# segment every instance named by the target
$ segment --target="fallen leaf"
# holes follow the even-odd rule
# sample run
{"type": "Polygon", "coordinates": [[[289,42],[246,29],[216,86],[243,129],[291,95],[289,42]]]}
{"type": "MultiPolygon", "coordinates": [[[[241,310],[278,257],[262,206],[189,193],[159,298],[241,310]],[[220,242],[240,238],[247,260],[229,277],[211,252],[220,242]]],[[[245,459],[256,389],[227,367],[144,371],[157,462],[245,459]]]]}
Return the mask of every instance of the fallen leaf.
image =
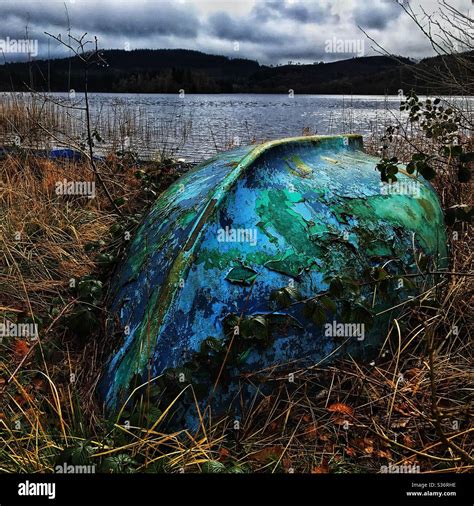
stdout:
{"type": "Polygon", "coordinates": [[[398,404],[395,404],[393,410],[394,408],[394,411],[399,413],[405,416],[409,416],[410,417],[414,415],[416,413],[413,413],[413,412],[406,403],[402,403],[398,404]]]}
{"type": "Polygon", "coordinates": [[[45,385],[45,383],[43,379],[41,378],[34,378],[32,381],[32,383],[35,389],[38,390],[43,390],[45,385]]]}
{"type": "Polygon", "coordinates": [[[309,426],[307,430],[303,433],[304,439],[308,440],[312,440],[316,439],[318,435],[318,431],[317,430],[316,425],[312,424],[313,425],[309,426]]]}
{"type": "Polygon", "coordinates": [[[354,409],[351,407],[343,403],[334,403],[327,408],[329,412],[344,414],[351,416],[354,414],[354,409]]]}
{"type": "Polygon", "coordinates": [[[311,474],[326,474],[330,472],[327,460],[324,457],[323,459],[320,466],[317,466],[312,469],[311,474]]]}
{"type": "Polygon", "coordinates": [[[220,448],[219,451],[219,455],[218,459],[221,463],[222,462],[228,459],[230,455],[230,453],[228,449],[224,448],[220,448]]]}
{"type": "Polygon", "coordinates": [[[261,463],[264,463],[271,459],[278,458],[282,455],[284,449],[281,445],[276,445],[270,447],[264,448],[251,455],[251,459],[261,463]]]}
{"type": "Polygon", "coordinates": [[[27,341],[25,340],[17,340],[15,343],[14,347],[13,352],[16,358],[22,359],[26,356],[29,350],[29,346],[27,341]]]}
{"type": "Polygon", "coordinates": [[[417,376],[422,372],[421,369],[417,368],[413,368],[404,372],[404,376],[409,379],[410,379],[417,376]]]}
{"type": "Polygon", "coordinates": [[[414,442],[412,438],[408,435],[404,435],[403,438],[403,442],[405,446],[412,448],[414,447],[414,442]]]}
{"type": "Polygon", "coordinates": [[[354,457],[356,456],[356,452],[354,448],[350,447],[346,447],[345,450],[346,455],[348,455],[350,457],[354,457]]]}
{"type": "Polygon", "coordinates": [[[388,451],[383,450],[379,450],[378,452],[378,456],[381,458],[385,458],[390,460],[392,459],[392,455],[390,451],[386,450],[388,451]]]}
{"type": "Polygon", "coordinates": [[[369,445],[364,448],[364,452],[369,455],[371,455],[374,451],[374,447],[370,445],[369,445]]]}
{"type": "Polygon", "coordinates": [[[405,428],[409,422],[411,420],[408,418],[398,418],[400,419],[392,420],[391,423],[391,428],[405,428]]]}
{"type": "Polygon", "coordinates": [[[354,425],[344,416],[333,416],[332,420],[336,425],[343,426],[346,430],[350,427],[348,426],[354,425]]]}

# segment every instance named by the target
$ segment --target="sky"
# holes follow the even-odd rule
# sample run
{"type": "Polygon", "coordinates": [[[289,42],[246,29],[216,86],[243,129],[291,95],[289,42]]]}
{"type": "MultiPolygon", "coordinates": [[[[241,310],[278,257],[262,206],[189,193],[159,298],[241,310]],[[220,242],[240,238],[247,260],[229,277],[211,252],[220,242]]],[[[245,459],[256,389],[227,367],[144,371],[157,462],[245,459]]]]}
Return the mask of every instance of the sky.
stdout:
{"type": "MultiPolygon", "coordinates": [[[[1,17],[0,32],[0,59],[4,61],[28,61],[28,50],[17,41],[25,40],[25,26],[32,41],[30,52],[35,59],[66,56],[66,50],[55,41],[47,37],[44,32],[65,36],[69,17],[72,35],[81,35],[85,32],[97,38],[102,49],[183,48],[236,58],[249,58],[264,64],[285,64],[289,61],[306,63],[335,61],[354,56],[368,56],[376,54],[373,43],[363,34],[363,29],[388,52],[417,59],[432,55],[433,51],[429,43],[402,8],[399,2],[409,2],[414,12],[432,14],[439,10],[439,0],[149,0],[0,0],[1,17]]],[[[472,14],[474,0],[446,0],[461,11],[472,14]]]]}

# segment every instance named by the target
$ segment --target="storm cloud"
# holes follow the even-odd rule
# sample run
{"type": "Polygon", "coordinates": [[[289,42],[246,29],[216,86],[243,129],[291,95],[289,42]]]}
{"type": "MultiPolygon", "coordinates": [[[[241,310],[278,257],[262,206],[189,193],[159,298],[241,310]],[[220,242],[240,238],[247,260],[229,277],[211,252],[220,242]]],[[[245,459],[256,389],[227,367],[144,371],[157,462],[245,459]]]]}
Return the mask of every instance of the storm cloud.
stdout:
{"type": "Polygon", "coordinates": [[[403,11],[398,3],[393,0],[373,0],[369,3],[359,3],[355,8],[353,14],[355,22],[363,28],[368,28],[381,30],[387,27],[392,22],[402,15],[403,11]]]}
{"type": "MultiPolygon", "coordinates": [[[[29,38],[38,41],[38,58],[66,56],[67,50],[43,32],[66,37],[68,25],[75,36],[87,32],[89,39],[96,35],[102,48],[134,49],[141,48],[179,48],[194,49],[213,54],[254,59],[264,64],[285,63],[289,60],[305,63],[317,61],[330,61],[352,56],[327,50],[329,38],[341,41],[364,41],[364,55],[377,54],[361,29],[365,30],[389,52],[416,58],[432,55],[432,48],[396,0],[373,0],[366,2],[355,0],[137,0],[132,2],[121,0],[26,0],[22,1],[2,0],[0,6],[2,13],[2,23],[0,27],[0,40],[25,38],[26,26],[29,38]]],[[[413,5],[414,10],[432,12],[437,8],[438,0],[420,0],[413,5]]],[[[7,61],[24,60],[29,56],[7,51],[0,59],[7,61]]],[[[466,10],[471,7],[471,0],[451,0],[458,8],[466,10]]]]}

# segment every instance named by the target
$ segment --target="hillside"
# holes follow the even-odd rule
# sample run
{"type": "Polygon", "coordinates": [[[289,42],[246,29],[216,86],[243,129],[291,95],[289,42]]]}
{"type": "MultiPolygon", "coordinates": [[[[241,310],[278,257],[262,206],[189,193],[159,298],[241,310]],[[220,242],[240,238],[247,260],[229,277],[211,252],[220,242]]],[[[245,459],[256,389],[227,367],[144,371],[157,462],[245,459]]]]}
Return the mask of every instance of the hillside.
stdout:
{"type": "MultiPolygon", "coordinates": [[[[418,70],[446,64],[438,58],[427,59],[417,64],[406,58],[393,58],[385,56],[374,56],[348,59],[335,62],[306,65],[295,64],[272,67],[261,65],[256,61],[245,59],[232,59],[222,56],[210,55],[190,50],[153,50],[142,49],[133,51],[117,50],[104,50],[103,55],[108,64],[106,68],[97,66],[90,69],[89,91],[114,92],[162,93],[177,93],[181,88],[190,93],[285,93],[291,88],[295,93],[394,94],[401,88],[413,87],[419,92],[430,92],[430,85],[420,79],[418,70]]],[[[42,91],[65,91],[72,88],[80,92],[83,88],[83,72],[80,61],[76,58],[65,58],[49,61],[41,60],[30,63],[11,63],[0,66],[0,91],[24,91],[30,87],[42,91]]],[[[442,90],[438,90],[449,94],[451,90],[442,90]]],[[[454,69],[459,74],[463,69],[454,69]]]]}

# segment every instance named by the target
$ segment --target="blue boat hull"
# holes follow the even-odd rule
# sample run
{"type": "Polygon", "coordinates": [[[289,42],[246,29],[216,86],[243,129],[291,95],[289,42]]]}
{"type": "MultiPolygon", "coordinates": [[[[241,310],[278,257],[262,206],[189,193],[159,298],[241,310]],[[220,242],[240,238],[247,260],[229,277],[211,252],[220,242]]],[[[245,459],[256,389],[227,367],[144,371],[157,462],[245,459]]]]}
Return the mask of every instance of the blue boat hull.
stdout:
{"type": "Polygon", "coordinates": [[[114,411],[126,403],[151,384],[159,385],[155,400],[163,399],[163,390],[176,394],[185,391],[177,404],[182,422],[194,425],[198,419],[196,406],[211,406],[214,414],[230,413],[232,402],[238,413],[240,404],[264,386],[269,374],[290,378],[303,368],[328,361],[343,354],[359,357],[373,356],[385,338],[390,322],[390,308],[408,295],[420,292],[415,255],[421,254],[441,268],[447,260],[446,239],[442,213],[435,192],[427,182],[401,173],[400,181],[417,188],[417,196],[386,191],[375,168],[376,159],[364,153],[360,136],[289,138],[230,151],[204,163],[174,183],[159,199],[139,229],[112,286],[108,330],[117,343],[100,386],[107,408],[114,411]],[[352,336],[343,332],[358,324],[352,336]],[[384,290],[373,292],[380,282],[385,284],[384,290]],[[334,335],[342,323],[342,335],[334,335]]]}

